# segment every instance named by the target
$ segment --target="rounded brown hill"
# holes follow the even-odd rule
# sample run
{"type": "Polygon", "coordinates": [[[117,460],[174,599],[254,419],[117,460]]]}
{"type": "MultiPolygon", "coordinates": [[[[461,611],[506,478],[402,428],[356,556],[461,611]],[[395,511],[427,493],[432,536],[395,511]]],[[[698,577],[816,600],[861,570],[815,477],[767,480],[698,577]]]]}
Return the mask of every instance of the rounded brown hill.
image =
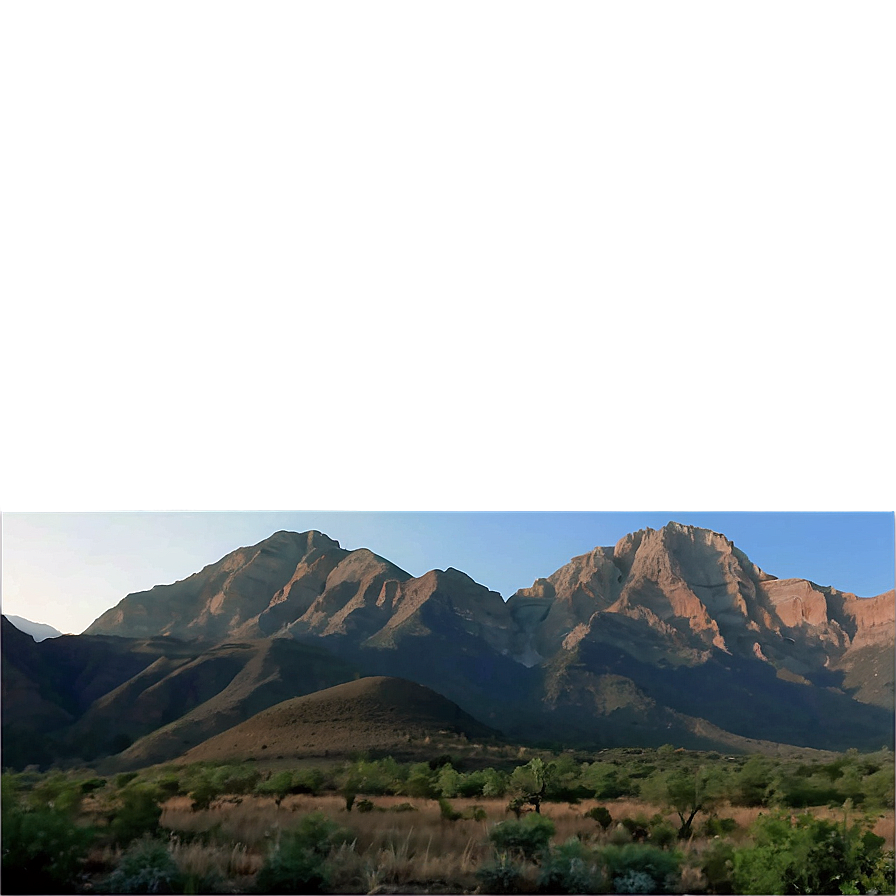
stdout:
{"type": "Polygon", "coordinates": [[[194,747],[181,757],[184,762],[287,758],[346,754],[358,751],[405,747],[426,738],[460,734],[470,738],[485,738],[496,736],[498,732],[479,722],[455,704],[431,689],[403,679],[378,676],[363,678],[285,701],[258,713],[246,721],[194,747]]]}

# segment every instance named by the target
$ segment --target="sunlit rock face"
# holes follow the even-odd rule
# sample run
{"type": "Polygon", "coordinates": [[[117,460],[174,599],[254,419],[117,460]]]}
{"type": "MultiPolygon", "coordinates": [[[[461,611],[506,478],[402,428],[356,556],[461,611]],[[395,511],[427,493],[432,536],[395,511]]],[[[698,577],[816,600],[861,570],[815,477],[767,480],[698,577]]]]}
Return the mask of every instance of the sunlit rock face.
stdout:
{"type": "Polygon", "coordinates": [[[765,662],[795,665],[818,662],[822,665],[852,647],[894,641],[894,592],[866,600],[800,579],[777,580],[757,567],[724,534],[672,522],[660,530],[647,529],[623,537],[614,548],[600,548],[576,558],[555,573],[514,594],[508,603],[525,645],[543,657],[563,648],[569,649],[590,635],[599,639],[611,613],[639,620],[668,642],[670,652],[688,650],[707,658],[713,648],[732,654],[755,656],[765,662]]]}
{"type": "Polygon", "coordinates": [[[318,532],[302,533],[278,532],[256,545],[239,549],[181,581],[126,596],[119,604],[102,615],[86,630],[85,634],[109,634],[133,637],[168,635],[180,638],[217,640],[237,636],[249,637],[273,634],[289,617],[302,610],[318,595],[330,571],[350,553],[340,548],[337,542],[318,532]],[[280,624],[275,627],[263,616],[269,609],[280,624]],[[289,604],[288,612],[279,606],[289,604]]]}

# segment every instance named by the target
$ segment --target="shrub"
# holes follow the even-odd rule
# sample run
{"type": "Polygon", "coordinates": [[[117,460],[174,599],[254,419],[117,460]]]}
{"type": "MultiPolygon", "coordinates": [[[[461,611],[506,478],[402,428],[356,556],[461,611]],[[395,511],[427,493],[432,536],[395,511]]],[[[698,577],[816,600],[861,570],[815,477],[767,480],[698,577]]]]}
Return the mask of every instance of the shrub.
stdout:
{"type": "Polygon", "coordinates": [[[375,808],[374,803],[370,800],[365,798],[357,802],[356,807],[358,812],[365,813],[371,812],[375,808]]]}
{"type": "Polygon", "coordinates": [[[116,775],[114,783],[116,788],[122,788],[136,779],[138,776],[138,772],[126,772],[116,775]]]}
{"type": "Polygon", "coordinates": [[[593,819],[596,822],[605,830],[609,827],[612,822],[612,818],[610,813],[604,806],[597,806],[585,813],[585,817],[593,819]]]}
{"type": "Polygon", "coordinates": [[[660,892],[657,888],[654,878],[648,873],[637,871],[628,871],[614,879],[614,892],[618,894],[651,894],[660,892]]]}
{"type": "Polygon", "coordinates": [[[464,813],[463,817],[477,821],[485,821],[487,818],[487,812],[481,805],[474,805],[464,813]]]}
{"type": "Polygon", "coordinates": [[[610,835],[610,842],[618,847],[632,842],[632,835],[623,823],[618,823],[610,835]]]}
{"type": "Polygon", "coordinates": [[[278,894],[301,893],[312,894],[325,893],[329,886],[329,874],[321,858],[305,848],[296,845],[287,838],[268,858],[259,872],[255,882],[255,892],[261,894],[278,894]]]}
{"type": "Polygon", "coordinates": [[[604,849],[602,857],[606,867],[607,876],[612,882],[615,893],[667,893],[672,891],[677,883],[681,861],[680,853],[667,851],[646,843],[633,843],[622,846],[609,846],[604,849]],[[650,880],[649,888],[639,889],[645,884],[646,878],[650,880]]]}
{"type": "Polygon", "coordinates": [[[318,855],[324,856],[328,854],[333,847],[348,842],[353,838],[351,832],[329,818],[322,811],[316,811],[303,816],[296,827],[292,830],[291,834],[318,855]]]}
{"type": "Polygon", "coordinates": [[[546,855],[538,879],[538,888],[541,892],[559,894],[586,894],[599,892],[600,876],[598,865],[592,852],[576,838],[572,838],[546,855]]]}
{"type": "Polygon", "coordinates": [[[649,832],[648,828],[650,823],[645,814],[640,813],[633,818],[625,818],[621,819],[620,824],[628,831],[633,841],[642,841],[647,839],[649,832]]]}
{"type": "Polygon", "coordinates": [[[405,802],[390,807],[390,811],[397,812],[417,811],[416,807],[409,803],[405,802]]]}
{"type": "Polygon", "coordinates": [[[133,785],[121,791],[121,805],[116,809],[109,826],[113,841],[123,846],[144,835],[152,836],[158,833],[162,810],[158,803],[158,794],[155,789],[144,785],[133,785]]]}
{"type": "Polygon", "coordinates": [[[218,789],[214,782],[208,778],[204,778],[199,781],[188,794],[192,801],[191,806],[192,811],[207,810],[210,806],[212,801],[216,799],[219,795],[218,789]]]}
{"type": "Polygon", "coordinates": [[[734,848],[730,841],[720,839],[713,842],[706,850],[701,857],[700,869],[705,876],[707,885],[710,891],[717,894],[730,894],[734,892],[733,872],[734,862],[734,848]]]}
{"type": "Polygon", "coordinates": [[[336,843],[349,841],[350,834],[319,811],[305,816],[294,830],[286,832],[281,836],[280,841],[268,858],[257,876],[255,887],[256,893],[304,893],[309,894],[326,892],[330,882],[329,872],[324,862],[325,858],[336,843]]]}
{"type": "Polygon", "coordinates": [[[489,838],[499,851],[519,855],[531,860],[547,849],[549,842],[555,831],[555,825],[551,820],[536,813],[531,813],[521,820],[509,820],[498,824],[489,833],[489,838]]]}
{"type": "Polygon", "coordinates": [[[55,773],[36,784],[28,795],[27,802],[32,809],[43,809],[48,808],[74,816],[78,812],[82,800],[83,792],[79,783],[71,780],[62,773],[55,773]]]}
{"type": "Polygon", "coordinates": [[[462,814],[454,809],[450,802],[445,797],[439,797],[438,802],[440,809],[440,815],[443,820],[451,821],[451,822],[459,820],[462,816],[462,814]]]}
{"type": "MultiPolygon", "coordinates": [[[[859,892],[863,889],[878,889],[870,880],[887,876],[887,855],[880,850],[885,841],[859,824],[836,823],[806,815],[793,820],[787,814],[778,813],[768,816],[760,816],[750,829],[755,843],[734,853],[734,884],[741,893],[814,893],[859,892]]],[[[891,864],[886,886],[890,891],[894,887],[891,864]]]]}
{"type": "Polygon", "coordinates": [[[731,833],[739,828],[734,818],[712,816],[706,820],[699,830],[701,836],[709,838],[717,836],[723,836],[731,833]]]}
{"type": "Polygon", "coordinates": [[[668,848],[676,841],[678,836],[676,828],[666,820],[660,820],[662,821],[652,822],[649,827],[649,842],[654,845],[660,848],[668,848]]]}
{"type": "Polygon", "coordinates": [[[80,787],[81,793],[86,795],[94,792],[105,786],[106,780],[102,778],[97,777],[93,778],[87,779],[80,783],[80,787]]]}
{"type": "Polygon", "coordinates": [[[125,851],[117,868],[110,877],[107,883],[108,892],[127,894],[166,894],[182,892],[183,886],[183,877],[167,848],[164,842],[146,837],[134,843],[125,851]]]}
{"type": "Polygon", "coordinates": [[[515,894],[521,892],[524,876],[524,870],[522,866],[513,860],[508,853],[500,853],[495,860],[479,868],[476,875],[480,882],[481,892],[489,894],[515,894]]]}
{"type": "Polygon", "coordinates": [[[2,876],[3,892],[26,893],[67,893],[76,891],[83,863],[93,837],[93,831],[75,825],[67,813],[51,809],[26,811],[14,806],[7,806],[4,793],[2,833],[2,876]]]}

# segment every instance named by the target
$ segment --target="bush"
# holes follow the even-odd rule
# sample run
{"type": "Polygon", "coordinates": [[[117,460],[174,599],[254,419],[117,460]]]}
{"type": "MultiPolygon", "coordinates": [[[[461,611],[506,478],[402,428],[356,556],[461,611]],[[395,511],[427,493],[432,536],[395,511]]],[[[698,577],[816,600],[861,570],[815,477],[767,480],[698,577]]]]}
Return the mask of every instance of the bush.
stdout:
{"type": "Polygon", "coordinates": [[[509,854],[503,852],[492,862],[483,866],[477,871],[476,875],[480,882],[480,891],[489,894],[515,894],[521,892],[524,878],[524,870],[521,865],[513,861],[509,854]]]}
{"type": "Polygon", "coordinates": [[[585,813],[585,817],[593,819],[596,822],[605,830],[612,824],[612,818],[610,813],[604,806],[597,806],[585,813]]]}
{"type": "Polygon", "coordinates": [[[102,778],[96,777],[84,780],[80,784],[80,789],[82,794],[86,795],[94,792],[105,786],[106,780],[102,778]]]}
{"type": "Polygon", "coordinates": [[[370,800],[365,798],[358,801],[356,804],[357,811],[361,813],[366,813],[371,812],[375,808],[374,803],[370,800]]]}
{"type": "Polygon", "coordinates": [[[316,854],[323,856],[327,855],[333,847],[349,842],[352,838],[352,833],[329,818],[321,810],[304,815],[291,833],[316,854]]]}
{"type": "Polygon", "coordinates": [[[667,821],[661,820],[656,822],[652,822],[649,827],[649,842],[657,847],[665,849],[671,846],[678,838],[678,833],[676,828],[667,821]]]}
{"type": "Polygon", "coordinates": [[[836,823],[804,815],[794,820],[784,812],[768,816],[760,816],[750,829],[755,843],[734,853],[734,885],[741,893],[833,893],[858,892],[881,888],[876,885],[882,881],[890,892],[894,889],[891,861],[887,867],[888,855],[881,850],[885,841],[859,824],[836,823]]]}
{"type": "Polygon", "coordinates": [[[192,811],[206,810],[209,809],[212,801],[218,798],[219,794],[218,788],[212,780],[206,778],[200,780],[188,794],[192,801],[191,806],[192,811]]]}
{"type": "Polygon", "coordinates": [[[718,840],[713,842],[701,857],[700,869],[706,878],[707,886],[710,892],[718,894],[730,894],[734,892],[733,870],[734,864],[734,848],[730,841],[724,840],[718,840]]]}
{"type": "Polygon", "coordinates": [[[108,879],[107,888],[109,893],[134,894],[168,894],[182,892],[184,880],[165,843],[148,837],[135,842],[124,852],[118,867],[108,879]]]}
{"type": "Polygon", "coordinates": [[[646,840],[649,834],[649,827],[650,823],[645,814],[640,813],[633,818],[625,818],[621,819],[620,824],[628,831],[633,841],[641,841],[646,840]]]}
{"type": "Polygon", "coordinates": [[[136,779],[138,776],[138,772],[126,772],[116,775],[114,783],[116,788],[122,788],[136,779]]]}
{"type": "Polygon", "coordinates": [[[536,813],[531,813],[521,820],[509,820],[498,824],[489,833],[489,838],[499,851],[511,853],[532,860],[547,849],[549,842],[555,831],[555,825],[551,820],[536,813]]]}
{"type": "Polygon", "coordinates": [[[143,835],[155,836],[159,831],[159,822],[162,810],[158,803],[158,792],[154,788],[143,785],[133,785],[120,792],[121,804],[115,811],[108,828],[114,841],[123,847],[143,835]]]}
{"type": "Polygon", "coordinates": [[[661,891],[657,889],[656,883],[653,877],[648,873],[637,871],[628,871],[618,877],[614,878],[614,892],[618,894],[653,894],[661,891]]]}
{"type": "Polygon", "coordinates": [[[593,854],[576,838],[572,838],[546,855],[538,879],[538,888],[541,892],[557,894],[586,894],[598,892],[600,888],[600,875],[598,865],[593,854]]]}
{"type": "Polygon", "coordinates": [[[609,846],[604,849],[603,855],[607,876],[612,882],[615,893],[667,893],[672,892],[678,881],[681,859],[680,853],[667,851],[646,843],[634,843],[621,846],[609,846]],[[647,889],[641,889],[649,878],[650,883],[647,889]]]}
{"type": "Polygon", "coordinates": [[[303,817],[296,828],[282,835],[278,844],[266,861],[256,879],[255,888],[256,893],[324,893],[329,886],[330,878],[324,860],[334,846],[348,841],[351,834],[320,812],[315,812],[303,817]]]}
{"type": "Polygon", "coordinates": [[[707,819],[704,824],[700,827],[699,832],[701,836],[709,838],[717,836],[723,836],[731,833],[738,828],[736,820],[732,818],[724,817],[722,818],[714,816],[707,819]]]}
{"type": "Polygon", "coordinates": [[[4,793],[2,828],[2,884],[4,893],[73,893],[77,890],[83,863],[93,837],[93,831],[75,825],[67,813],[50,809],[24,811],[14,806],[7,806],[4,793]]]}
{"type": "Polygon", "coordinates": [[[439,797],[438,802],[440,809],[440,815],[443,820],[451,821],[451,822],[459,820],[462,816],[462,814],[454,809],[450,802],[445,797],[439,797]]]}
{"type": "Polygon", "coordinates": [[[329,886],[329,874],[321,858],[289,837],[284,837],[278,848],[270,855],[257,875],[254,892],[261,894],[284,894],[299,893],[314,894],[325,893],[329,886]]]}

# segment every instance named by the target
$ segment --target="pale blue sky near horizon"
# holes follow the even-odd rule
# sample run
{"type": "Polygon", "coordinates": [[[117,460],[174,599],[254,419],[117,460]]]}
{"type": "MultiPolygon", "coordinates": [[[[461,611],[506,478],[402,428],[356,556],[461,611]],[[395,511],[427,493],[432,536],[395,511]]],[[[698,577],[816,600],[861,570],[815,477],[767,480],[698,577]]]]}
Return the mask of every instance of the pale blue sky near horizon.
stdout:
{"type": "Polygon", "coordinates": [[[799,577],[867,597],[894,588],[894,515],[890,513],[674,512],[504,512],[242,511],[238,512],[156,512],[4,513],[2,517],[2,611],[52,625],[64,632],[78,633],[127,594],[182,579],[239,547],[254,544],[278,530],[321,530],[348,549],[367,547],[414,575],[453,566],[506,597],[596,546],[611,546],[627,533],[648,527],[659,528],[671,520],[721,531],[764,570],[780,578],[799,577]]]}

